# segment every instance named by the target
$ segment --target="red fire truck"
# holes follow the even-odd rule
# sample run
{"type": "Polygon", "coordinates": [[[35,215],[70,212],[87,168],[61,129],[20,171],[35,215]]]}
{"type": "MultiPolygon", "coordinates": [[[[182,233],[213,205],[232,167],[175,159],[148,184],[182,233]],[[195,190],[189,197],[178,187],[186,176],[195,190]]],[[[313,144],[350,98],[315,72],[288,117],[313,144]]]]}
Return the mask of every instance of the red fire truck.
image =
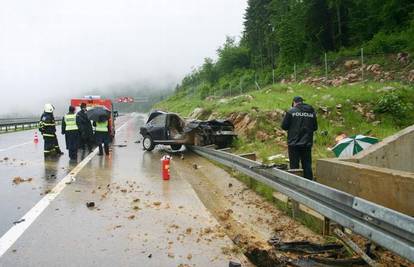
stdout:
{"type": "Polygon", "coordinates": [[[110,136],[111,134],[111,139],[113,139],[115,135],[115,117],[116,119],[118,112],[114,111],[113,104],[112,100],[108,99],[103,99],[99,96],[84,96],[86,97],[82,98],[71,99],[71,105],[75,107],[76,107],[76,112],[80,110],[80,107],[81,103],[86,103],[88,109],[99,106],[104,107],[110,111],[111,113],[109,121],[109,125],[111,130],[110,136]]]}

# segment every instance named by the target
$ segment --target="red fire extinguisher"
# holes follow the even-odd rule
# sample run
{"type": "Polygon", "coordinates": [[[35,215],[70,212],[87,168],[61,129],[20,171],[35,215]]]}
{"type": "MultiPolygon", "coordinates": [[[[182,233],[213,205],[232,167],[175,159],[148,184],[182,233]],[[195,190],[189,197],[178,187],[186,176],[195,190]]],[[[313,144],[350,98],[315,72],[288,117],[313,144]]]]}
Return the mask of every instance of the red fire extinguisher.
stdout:
{"type": "Polygon", "coordinates": [[[162,165],[162,174],[163,180],[169,180],[170,178],[170,163],[171,157],[167,155],[166,155],[161,158],[162,165]]]}

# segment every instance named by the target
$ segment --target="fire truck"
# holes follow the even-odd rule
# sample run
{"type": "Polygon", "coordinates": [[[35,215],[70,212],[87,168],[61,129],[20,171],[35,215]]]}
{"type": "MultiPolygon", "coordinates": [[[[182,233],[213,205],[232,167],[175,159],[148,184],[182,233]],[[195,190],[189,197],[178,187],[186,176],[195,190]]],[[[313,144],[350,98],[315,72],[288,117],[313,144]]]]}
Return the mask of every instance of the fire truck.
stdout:
{"type": "Polygon", "coordinates": [[[111,140],[114,138],[115,134],[115,120],[118,115],[118,111],[114,111],[113,104],[112,100],[108,99],[103,99],[99,96],[84,96],[86,97],[82,98],[71,99],[71,105],[75,107],[77,113],[80,109],[80,107],[81,103],[85,103],[87,105],[87,109],[88,109],[99,106],[103,107],[107,109],[111,112],[110,118],[108,122],[111,130],[110,135],[111,136],[111,140]]]}

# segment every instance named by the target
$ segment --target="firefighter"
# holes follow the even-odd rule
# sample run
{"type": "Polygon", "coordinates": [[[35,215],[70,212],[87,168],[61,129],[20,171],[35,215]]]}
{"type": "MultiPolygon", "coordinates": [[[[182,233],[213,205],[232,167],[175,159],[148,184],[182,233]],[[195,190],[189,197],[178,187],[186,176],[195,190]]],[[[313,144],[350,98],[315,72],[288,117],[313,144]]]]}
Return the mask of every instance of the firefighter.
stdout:
{"type": "Polygon", "coordinates": [[[109,137],[110,129],[108,119],[106,116],[101,116],[98,121],[94,122],[93,124],[95,127],[95,139],[97,144],[99,148],[99,154],[97,155],[103,155],[102,143],[104,144],[104,148],[106,156],[107,155],[109,155],[109,149],[110,135],[109,137]]]}
{"type": "Polygon", "coordinates": [[[288,111],[287,111],[282,123],[282,128],[288,132],[288,150],[290,165],[290,169],[299,169],[299,160],[302,166],[304,177],[313,181],[312,164],[312,156],[313,134],[318,128],[317,123],[316,113],[311,105],[303,103],[303,98],[299,96],[293,97],[292,108],[288,111]]]}
{"type": "Polygon", "coordinates": [[[56,155],[61,155],[64,153],[59,149],[58,141],[56,135],[56,125],[53,113],[54,109],[53,104],[45,104],[44,108],[44,112],[41,117],[39,124],[39,131],[42,135],[44,140],[44,156],[46,157],[56,155]]]}
{"type": "Polygon", "coordinates": [[[63,117],[62,124],[62,134],[65,135],[66,147],[68,149],[69,153],[69,158],[72,160],[77,160],[77,154],[79,143],[79,128],[77,124],[75,112],[75,107],[71,106],[69,106],[69,112],[63,117]]]}
{"type": "Polygon", "coordinates": [[[87,145],[89,152],[92,152],[93,147],[94,143],[93,134],[93,130],[91,122],[88,117],[86,113],[87,109],[86,108],[86,104],[82,102],[80,106],[81,110],[77,113],[76,117],[76,121],[78,126],[79,126],[80,136],[80,148],[84,150],[87,145]]]}

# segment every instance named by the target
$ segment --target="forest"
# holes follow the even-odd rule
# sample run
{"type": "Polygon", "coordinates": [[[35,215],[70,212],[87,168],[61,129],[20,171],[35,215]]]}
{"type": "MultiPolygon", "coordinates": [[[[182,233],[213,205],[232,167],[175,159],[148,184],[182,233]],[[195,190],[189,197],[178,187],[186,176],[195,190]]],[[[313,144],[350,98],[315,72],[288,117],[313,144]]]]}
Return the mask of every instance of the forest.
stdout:
{"type": "Polygon", "coordinates": [[[231,90],[243,90],[248,87],[255,86],[258,79],[264,85],[272,82],[272,72],[279,80],[285,75],[292,72],[293,65],[305,68],[322,62],[326,52],[329,58],[358,56],[362,47],[366,55],[375,56],[402,52],[409,53],[414,51],[414,2],[410,0],[249,0],[244,17],[244,29],[239,38],[227,37],[225,43],[217,49],[217,59],[205,58],[203,64],[188,74],[176,88],[176,91],[186,91],[199,93],[201,97],[231,90]]]}

